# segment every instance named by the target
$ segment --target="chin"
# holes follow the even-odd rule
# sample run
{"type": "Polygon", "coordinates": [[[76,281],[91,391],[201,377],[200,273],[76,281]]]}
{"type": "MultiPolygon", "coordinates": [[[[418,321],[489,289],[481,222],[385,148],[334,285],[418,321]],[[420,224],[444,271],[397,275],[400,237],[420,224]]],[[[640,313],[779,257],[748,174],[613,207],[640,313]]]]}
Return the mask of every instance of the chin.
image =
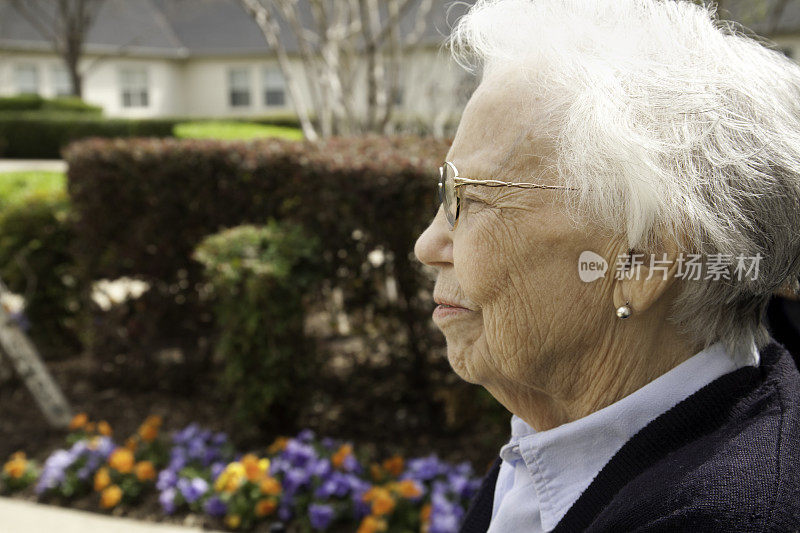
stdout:
{"type": "Polygon", "coordinates": [[[464,347],[451,347],[448,342],[447,351],[447,356],[450,366],[457,375],[466,382],[479,385],[480,381],[472,357],[472,350],[464,347]]]}

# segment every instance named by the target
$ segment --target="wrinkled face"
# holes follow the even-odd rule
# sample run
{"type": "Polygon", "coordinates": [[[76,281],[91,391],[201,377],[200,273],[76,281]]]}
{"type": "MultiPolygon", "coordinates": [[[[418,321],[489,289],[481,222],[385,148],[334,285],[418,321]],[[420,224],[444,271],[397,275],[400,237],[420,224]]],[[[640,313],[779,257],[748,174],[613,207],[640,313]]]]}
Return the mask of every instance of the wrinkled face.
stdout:
{"type": "MultiPolygon", "coordinates": [[[[438,269],[433,298],[465,309],[436,308],[433,320],[446,336],[448,358],[455,371],[465,380],[491,388],[513,385],[548,390],[560,385],[549,381],[571,369],[570,355],[584,353],[587,346],[600,340],[605,327],[611,330],[614,310],[611,294],[611,275],[591,283],[583,283],[578,274],[578,258],[583,250],[591,250],[606,258],[613,257],[625,246],[589,224],[574,225],[565,213],[562,195],[576,192],[540,189],[498,188],[467,186],[463,191],[464,201],[456,230],[450,231],[441,205],[433,221],[418,240],[414,249],[419,260],[438,269]]],[[[496,74],[483,81],[467,105],[447,159],[453,162],[462,178],[560,184],[555,173],[547,169],[547,161],[552,159],[552,149],[537,132],[537,124],[542,124],[541,112],[523,81],[496,74]]]]}

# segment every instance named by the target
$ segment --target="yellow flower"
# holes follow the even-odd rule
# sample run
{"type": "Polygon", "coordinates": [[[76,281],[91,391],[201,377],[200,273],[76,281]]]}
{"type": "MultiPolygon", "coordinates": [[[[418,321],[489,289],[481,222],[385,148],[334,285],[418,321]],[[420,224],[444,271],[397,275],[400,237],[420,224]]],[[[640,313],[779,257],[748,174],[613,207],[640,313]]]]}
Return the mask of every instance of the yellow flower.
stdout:
{"type": "Polygon", "coordinates": [[[388,490],[383,487],[372,487],[362,497],[363,501],[371,503],[371,512],[375,515],[383,515],[391,513],[394,509],[395,505],[395,501],[388,490]]]}
{"type": "Polygon", "coordinates": [[[259,459],[255,454],[247,454],[240,459],[245,470],[246,478],[250,481],[256,481],[265,475],[267,470],[269,467],[269,460],[266,458],[259,459]]]}
{"type": "Polygon", "coordinates": [[[116,506],[120,501],[122,497],[123,493],[122,489],[116,485],[111,485],[103,490],[101,494],[100,506],[104,508],[110,508],[116,506]]]}
{"type": "Polygon", "coordinates": [[[281,484],[278,480],[271,476],[267,476],[261,481],[259,486],[261,493],[266,495],[277,496],[281,494],[282,488],[281,484]]]}
{"type": "Polygon", "coordinates": [[[138,440],[134,437],[130,437],[126,440],[125,444],[125,448],[126,448],[134,452],[135,452],[138,447],[138,440]]]}
{"type": "Polygon", "coordinates": [[[384,460],[382,465],[384,469],[392,475],[396,477],[402,473],[404,466],[404,461],[402,457],[398,455],[396,455],[388,459],[384,460]]]}
{"type": "Polygon", "coordinates": [[[84,427],[88,421],[88,417],[86,413],[82,412],[75,415],[70,422],[69,426],[69,430],[79,429],[84,427]]]}
{"type": "Polygon", "coordinates": [[[255,515],[261,517],[266,516],[274,512],[277,507],[277,503],[272,499],[261,499],[256,503],[255,508],[255,515]]]}
{"type": "Polygon", "coordinates": [[[94,477],[94,490],[99,492],[103,490],[111,484],[111,479],[107,467],[103,467],[98,469],[94,477]]]}
{"type": "Polygon", "coordinates": [[[97,425],[97,430],[99,434],[106,436],[111,436],[113,432],[111,427],[106,420],[101,420],[97,425]]]}
{"type": "Polygon", "coordinates": [[[226,526],[232,529],[237,529],[241,523],[241,517],[237,514],[234,514],[226,516],[225,521],[226,526]]]}
{"type": "Polygon", "coordinates": [[[245,476],[245,468],[240,462],[232,462],[227,465],[215,482],[214,487],[217,492],[233,492],[238,488],[245,476]]]}
{"type": "Polygon", "coordinates": [[[132,451],[123,447],[118,447],[113,451],[108,460],[109,465],[124,474],[129,473],[132,471],[134,464],[134,456],[132,451]]]}
{"type": "Polygon", "coordinates": [[[273,455],[285,449],[288,443],[289,439],[286,437],[277,437],[267,450],[269,454],[273,455]]]}
{"type": "Polygon", "coordinates": [[[17,452],[12,455],[10,460],[5,463],[3,469],[4,473],[15,479],[21,478],[24,474],[27,467],[27,461],[24,452],[17,452]]]}
{"type": "Polygon", "coordinates": [[[95,431],[95,423],[93,422],[88,422],[85,426],[85,428],[84,428],[87,433],[94,433],[95,431]]]}
{"type": "Polygon", "coordinates": [[[431,513],[432,509],[432,507],[430,503],[428,503],[423,506],[420,513],[420,517],[423,524],[427,524],[430,520],[431,513]]]}
{"type": "Polygon", "coordinates": [[[416,498],[422,495],[422,491],[418,484],[414,480],[406,479],[394,484],[394,488],[397,493],[402,497],[408,499],[416,498]]]}
{"type": "Polygon", "coordinates": [[[386,522],[378,517],[372,516],[365,516],[358,528],[357,533],[375,533],[379,531],[384,531],[388,528],[386,522]]]}
{"type": "Polygon", "coordinates": [[[134,467],[134,471],[137,478],[141,481],[151,480],[155,479],[156,475],[155,469],[153,463],[150,461],[145,460],[137,463],[134,467]]]}
{"type": "Polygon", "coordinates": [[[341,468],[346,458],[352,454],[352,446],[349,444],[343,444],[333,455],[331,459],[333,466],[337,468],[341,468]]]}
{"type": "Polygon", "coordinates": [[[142,440],[149,442],[153,441],[157,436],[159,431],[157,426],[150,424],[145,423],[140,426],[138,433],[142,440]]]}

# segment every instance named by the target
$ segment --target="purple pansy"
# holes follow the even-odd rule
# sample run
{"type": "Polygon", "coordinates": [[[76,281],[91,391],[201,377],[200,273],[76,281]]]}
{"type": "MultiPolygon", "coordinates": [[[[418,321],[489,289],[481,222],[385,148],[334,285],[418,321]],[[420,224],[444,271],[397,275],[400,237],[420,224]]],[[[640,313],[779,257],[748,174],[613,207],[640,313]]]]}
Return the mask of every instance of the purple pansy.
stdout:
{"type": "Polygon", "coordinates": [[[211,497],[206,501],[204,505],[204,509],[210,516],[219,518],[225,515],[227,511],[227,504],[216,495],[211,497]]]}
{"type": "Polygon", "coordinates": [[[191,478],[193,479],[183,478],[179,479],[177,483],[177,487],[184,499],[190,504],[194,503],[204,495],[208,491],[209,485],[205,479],[198,477],[191,478]]]}
{"type": "Polygon", "coordinates": [[[316,530],[323,531],[328,528],[335,515],[333,507],[329,505],[319,504],[311,504],[309,507],[309,519],[312,527],[316,530]]]}

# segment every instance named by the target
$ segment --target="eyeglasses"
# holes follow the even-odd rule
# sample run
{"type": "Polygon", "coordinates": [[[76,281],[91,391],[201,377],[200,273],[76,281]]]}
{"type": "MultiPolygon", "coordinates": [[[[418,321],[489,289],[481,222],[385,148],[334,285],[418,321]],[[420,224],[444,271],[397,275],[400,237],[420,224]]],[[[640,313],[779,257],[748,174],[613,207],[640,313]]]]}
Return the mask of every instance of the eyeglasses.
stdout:
{"type": "Polygon", "coordinates": [[[510,187],[530,189],[578,190],[572,187],[553,185],[545,185],[530,183],[515,183],[496,180],[492,179],[478,180],[463,178],[458,176],[458,171],[453,163],[446,161],[439,169],[440,176],[438,186],[439,198],[444,207],[445,214],[452,232],[457,225],[462,199],[462,190],[464,186],[469,185],[493,187],[510,187]]]}

